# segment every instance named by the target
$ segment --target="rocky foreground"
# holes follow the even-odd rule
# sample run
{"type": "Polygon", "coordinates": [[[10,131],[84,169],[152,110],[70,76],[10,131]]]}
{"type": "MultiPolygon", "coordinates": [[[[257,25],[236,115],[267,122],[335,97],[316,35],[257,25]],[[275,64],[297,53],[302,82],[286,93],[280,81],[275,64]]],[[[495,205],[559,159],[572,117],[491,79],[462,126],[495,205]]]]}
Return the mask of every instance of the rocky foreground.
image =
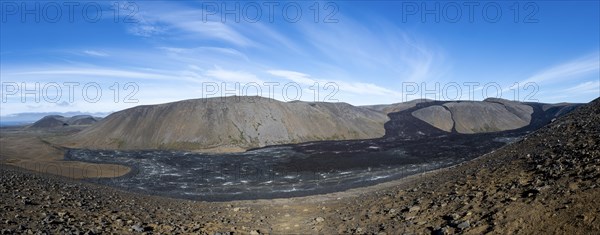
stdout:
{"type": "Polygon", "coordinates": [[[428,233],[435,234],[528,233],[600,234],[600,100],[597,99],[517,142],[474,160],[457,166],[371,187],[324,195],[286,199],[210,203],[170,199],[139,195],[118,191],[102,186],[28,172],[7,166],[0,167],[0,227],[3,234],[21,233],[46,234],[64,233],[87,234],[157,233],[206,234],[318,233],[329,234],[346,233],[369,234],[428,233]]]}

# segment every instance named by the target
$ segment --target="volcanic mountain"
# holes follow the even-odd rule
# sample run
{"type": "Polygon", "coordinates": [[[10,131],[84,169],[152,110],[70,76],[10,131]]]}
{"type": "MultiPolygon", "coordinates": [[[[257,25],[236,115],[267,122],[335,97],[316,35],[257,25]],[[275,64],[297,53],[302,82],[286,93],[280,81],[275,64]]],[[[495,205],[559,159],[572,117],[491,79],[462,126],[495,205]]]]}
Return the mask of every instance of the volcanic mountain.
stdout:
{"type": "Polygon", "coordinates": [[[385,114],[365,108],[357,107],[344,103],[302,102],[298,101],[285,102],[259,97],[225,97],[221,98],[195,99],[157,105],[139,106],[111,114],[99,123],[77,134],[66,141],[66,146],[105,149],[174,149],[216,151],[241,151],[246,149],[270,145],[322,140],[339,140],[377,138],[385,134],[384,125],[389,119],[385,114]]]}
{"type": "Polygon", "coordinates": [[[548,104],[529,102],[518,102],[495,98],[489,98],[483,101],[437,101],[422,99],[387,105],[364,106],[364,107],[386,113],[391,119],[386,125],[386,136],[393,136],[400,132],[406,135],[443,135],[449,133],[469,134],[507,131],[522,128],[536,129],[546,124],[554,118],[566,114],[580,105],[568,103],[548,104]]]}
{"type": "Polygon", "coordinates": [[[498,99],[487,99],[483,101],[437,101],[421,99],[403,103],[358,107],[343,103],[307,102],[296,101],[285,102],[259,97],[227,97],[221,98],[195,99],[157,105],[140,106],[113,113],[100,122],[67,139],[61,143],[67,147],[101,149],[170,149],[225,152],[240,151],[269,145],[286,144],[326,140],[341,140],[385,138],[401,136],[411,137],[454,134],[468,134],[504,131],[530,127],[536,129],[547,123],[553,118],[568,112],[578,105],[572,104],[560,104],[552,105],[536,103],[524,103],[498,99]]]}

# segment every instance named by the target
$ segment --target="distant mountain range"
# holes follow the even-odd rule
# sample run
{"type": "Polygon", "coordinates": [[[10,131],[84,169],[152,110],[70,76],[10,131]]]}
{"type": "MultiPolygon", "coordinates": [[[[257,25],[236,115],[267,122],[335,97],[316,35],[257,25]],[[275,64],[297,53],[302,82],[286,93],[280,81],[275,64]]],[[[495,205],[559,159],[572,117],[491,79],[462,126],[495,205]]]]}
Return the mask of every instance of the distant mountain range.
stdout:
{"type": "Polygon", "coordinates": [[[221,152],[238,151],[271,145],[297,143],[324,140],[370,139],[385,136],[398,136],[441,135],[448,133],[466,134],[512,130],[527,127],[534,123],[536,128],[556,117],[573,110],[578,104],[556,104],[524,103],[498,99],[488,99],[484,101],[447,101],[416,100],[403,103],[357,107],[344,103],[304,102],[285,102],[259,97],[228,97],[224,98],[195,99],[157,105],[140,106],[113,113],[101,121],[82,131],[61,141],[66,147],[101,149],[172,149],[221,152]]]}
{"type": "Polygon", "coordinates": [[[34,112],[20,113],[5,115],[0,116],[0,123],[13,124],[22,124],[33,123],[47,116],[56,115],[67,117],[71,117],[81,115],[88,115],[96,117],[105,117],[109,115],[109,112],[98,112],[94,113],[84,112],[79,112],[75,111],[73,112],[34,112]]]}
{"type": "Polygon", "coordinates": [[[94,117],[90,115],[78,115],[70,117],[66,117],[58,115],[50,115],[44,117],[27,128],[54,128],[66,126],[85,125],[91,125],[97,122],[103,118],[98,117],[94,117]]]}

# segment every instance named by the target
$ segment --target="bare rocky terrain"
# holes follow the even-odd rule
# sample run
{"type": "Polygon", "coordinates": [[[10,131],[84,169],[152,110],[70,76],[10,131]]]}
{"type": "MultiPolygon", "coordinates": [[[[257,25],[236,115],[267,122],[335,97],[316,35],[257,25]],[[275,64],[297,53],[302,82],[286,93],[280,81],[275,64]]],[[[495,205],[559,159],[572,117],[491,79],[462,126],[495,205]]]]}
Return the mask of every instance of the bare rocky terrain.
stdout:
{"type": "Polygon", "coordinates": [[[516,129],[528,125],[532,119],[533,109],[531,106],[515,102],[500,103],[484,101],[485,102],[450,102],[443,104],[452,114],[452,118],[454,121],[455,130],[460,133],[468,134],[473,133],[492,132],[516,129]]]}
{"type": "Polygon", "coordinates": [[[427,107],[412,112],[412,115],[417,118],[424,121],[433,126],[444,131],[449,132],[453,130],[454,125],[454,121],[452,117],[452,112],[446,108],[442,106],[438,105],[435,105],[427,107]]]}
{"type": "Polygon", "coordinates": [[[513,234],[549,233],[560,234],[595,234],[600,232],[600,204],[597,199],[600,195],[600,116],[600,100],[598,99],[558,119],[521,140],[471,161],[455,166],[365,188],[358,188],[338,193],[286,199],[241,201],[217,203],[168,199],[123,192],[98,185],[34,173],[3,165],[0,169],[0,222],[3,234],[22,233],[52,234],[57,233],[93,234],[105,233],[208,234],[296,234],[316,233],[331,234],[343,233],[366,234],[453,234],[457,233],[472,234],[490,233],[513,234]]]}
{"type": "Polygon", "coordinates": [[[296,143],[320,140],[336,140],[376,138],[385,135],[384,123],[390,119],[384,114],[368,109],[354,106],[344,103],[335,103],[283,102],[261,97],[227,97],[189,100],[157,105],[136,107],[111,114],[99,123],[63,141],[62,144],[69,147],[103,149],[178,149],[199,151],[234,152],[269,145],[296,143]]]}

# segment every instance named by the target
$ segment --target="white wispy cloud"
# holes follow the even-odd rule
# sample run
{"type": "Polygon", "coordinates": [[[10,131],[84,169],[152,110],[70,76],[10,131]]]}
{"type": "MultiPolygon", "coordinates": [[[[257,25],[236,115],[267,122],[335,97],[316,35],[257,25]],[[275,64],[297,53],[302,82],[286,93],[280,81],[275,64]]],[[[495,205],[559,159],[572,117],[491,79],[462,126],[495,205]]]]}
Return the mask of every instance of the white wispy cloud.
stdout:
{"type": "Polygon", "coordinates": [[[205,9],[193,8],[174,2],[164,3],[152,3],[144,2],[142,7],[144,10],[137,13],[135,16],[138,23],[129,25],[129,33],[139,36],[146,37],[155,37],[168,38],[180,40],[208,41],[212,40],[218,43],[227,43],[231,45],[244,48],[249,47],[259,47],[263,49],[271,49],[275,46],[300,54],[304,53],[301,47],[291,38],[287,35],[280,32],[270,24],[263,22],[247,22],[243,20],[238,22],[230,21],[224,22],[219,19],[221,17],[206,17],[208,14],[205,9]]]}
{"type": "Polygon", "coordinates": [[[589,81],[588,77],[596,77],[600,76],[600,54],[596,53],[591,54],[574,59],[549,67],[537,72],[533,73],[533,75],[514,84],[504,84],[502,92],[507,98],[515,99],[515,89],[521,91],[516,98],[520,100],[526,97],[533,98],[540,101],[547,102],[561,102],[574,99],[579,100],[590,100],[600,95],[600,89],[598,86],[598,81],[589,81]],[[534,97],[525,96],[524,92],[529,92],[528,95],[534,95],[534,97]],[[535,87],[536,90],[530,90],[535,87]]]}
{"type": "Polygon", "coordinates": [[[538,83],[544,82],[545,83],[549,83],[568,80],[600,70],[599,58],[600,54],[597,53],[592,55],[586,56],[570,61],[548,68],[533,75],[522,82],[523,83],[533,82],[538,83]]]}
{"type": "Polygon", "coordinates": [[[251,73],[243,71],[239,71],[227,70],[217,67],[217,68],[206,71],[205,76],[217,79],[221,81],[235,83],[254,83],[261,84],[264,82],[255,75],[251,73]]]}
{"type": "Polygon", "coordinates": [[[293,54],[306,55],[308,52],[304,50],[290,37],[285,35],[262,23],[258,22],[258,23],[247,24],[243,24],[243,27],[240,27],[239,30],[247,34],[252,34],[251,38],[255,40],[263,50],[274,50],[276,45],[286,50],[288,54],[293,54]]]}
{"type": "MultiPolygon", "coordinates": [[[[150,12],[147,10],[152,8],[149,4],[148,8],[146,7],[143,8],[144,10],[137,12],[131,16],[129,15],[121,15],[118,17],[133,17],[135,23],[131,23],[127,24],[128,28],[127,27],[127,32],[134,35],[142,37],[152,37],[158,35],[164,34],[168,30],[167,27],[158,23],[156,17],[156,12],[150,12]]],[[[126,11],[119,11],[119,13],[124,14],[126,11]]]]}
{"type": "MultiPolygon", "coordinates": [[[[188,48],[165,46],[160,48],[168,54],[169,59],[180,61],[185,64],[186,75],[208,77],[235,82],[231,79],[241,79],[237,82],[257,81],[249,74],[259,74],[270,68],[287,67],[291,70],[308,72],[330,80],[321,79],[320,82],[335,82],[343,89],[349,92],[365,94],[369,90],[369,94],[377,94],[398,95],[392,89],[399,89],[401,81],[412,81],[419,82],[439,78],[446,68],[442,51],[420,39],[386,22],[359,22],[346,17],[337,24],[316,24],[312,21],[290,24],[285,30],[258,22],[254,23],[243,22],[239,23],[214,21],[201,19],[205,13],[200,9],[194,9],[175,3],[144,6],[144,11],[138,14],[142,25],[147,25],[148,31],[143,36],[155,33],[159,36],[202,42],[204,46],[188,48]],[[393,85],[385,88],[366,82],[374,78],[393,85]],[[212,69],[216,67],[227,68],[231,73],[212,69]],[[225,47],[215,47],[215,42],[225,47]],[[306,62],[298,64],[297,60],[306,62]],[[376,23],[376,28],[371,23],[376,23]]],[[[287,76],[282,77],[307,80],[309,76],[287,76]]]]}
{"type": "Polygon", "coordinates": [[[326,84],[334,84],[338,86],[340,92],[343,93],[349,92],[350,93],[368,95],[393,96],[397,96],[400,97],[400,93],[396,92],[392,90],[381,87],[371,83],[357,82],[350,82],[339,80],[334,80],[316,79],[311,77],[310,75],[295,71],[283,70],[268,70],[267,73],[277,77],[281,77],[299,84],[308,86],[312,86],[316,83],[319,83],[320,86],[324,86],[326,84]]]}
{"type": "Polygon", "coordinates": [[[162,36],[181,39],[211,39],[224,41],[239,46],[249,46],[254,44],[254,42],[240,33],[231,25],[218,21],[210,20],[203,20],[202,16],[206,14],[203,9],[194,9],[181,6],[176,3],[143,3],[143,11],[138,12],[135,16],[137,23],[133,24],[129,24],[129,33],[139,36],[146,37],[162,36]]]}
{"type": "Polygon", "coordinates": [[[83,53],[84,53],[91,56],[105,57],[109,56],[109,54],[101,51],[91,50],[84,50],[83,53]]]}
{"type": "Polygon", "coordinates": [[[566,89],[562,90],[562,93],[571,94],[590,94],[594,93],[600,96],[600,81],[587,81],[574,86],[570,87],[566,89]]]}
{"type": "MultiPolygon", "coordinates": [[[[225,41],[233,44],[239,46],[247,46],[254,45],[254,42],[238,32],[230,26],[221,22],[204,22],[200,20],[195,20],[183,18],[181,15],[176,16],[164,17],[165,22],[175,27],[188,33],[194,33],[195,36],[211,39],[217,39],[225,41]]],[[[199,15],[195,15],[196,17],[199,15]]]]}
{"type": "Polygon", "coordinates": [[[41,76],[45,75],[72,76],[85,76],[118,77],[125,78],[148,79],[171,79],[175,77],[163,74],[149,73],[134,71],[111,69],[85,68],[75,68],[71,69],[66,69],[44,70],[38,70],[23,72],[16,72],[11,75],[36,75],[41,76]]]}
{"type": "Polygon", "coordinates": [[[302,73],[294,71],[284,70],[268,70],[266,72],[277,77],[281,77],[300,84],[310,85],[315,84],[313,83],[317,81],[309,77],[309,75],[302,73]]]}
{"type": "Polygon", "coordinates": [[[180,47],[161,47],[157,48],[168,54],[171,60],[179,61],[185,63],[198,65],[199,64],[205,64],[209,66],[215,66],[213,65],[223,66],[226,64],[230,64],[251,63],[251,62],[247,55],[236,49],[224,47],[214,47],[205,46],[201,47],[186,48],[180,47]]]}
{"type": "Polygon", "coordinates": [[[381,79],[390,79],[416,82],[436,79],[440,77],[447,68],[444,59],[443,51],[437,46],[428,44],[422,39],[410,35],[406,32],[386,22],[369,21],[357,22],[349,18],[343,18],[338,24],[326,25],[305,24],[300,27],[301,32],[311,44],[325,59],[320,61],[327,61],[335,66],[342,67],[352,74],[354,69],[359,69],[365,74],[377,76],[381,79]]]}
{"type": "Polygon", "coordinates": [[[164,70],[144,68],[132,69],[134,68],[123,69],[99,67],[59,67],[39,68],[39,66],[33,65],[13,70],[2,71],[3,80],[18,82],[23,81],[53,81],[57,82],[94,81],[104,82],[109,81],[118,81],[122,79],[128,79],[128,81],[151,81],[167,83],[174,82],[200,84],[204,82],[202,76],[186,70],[164,70]]]}

